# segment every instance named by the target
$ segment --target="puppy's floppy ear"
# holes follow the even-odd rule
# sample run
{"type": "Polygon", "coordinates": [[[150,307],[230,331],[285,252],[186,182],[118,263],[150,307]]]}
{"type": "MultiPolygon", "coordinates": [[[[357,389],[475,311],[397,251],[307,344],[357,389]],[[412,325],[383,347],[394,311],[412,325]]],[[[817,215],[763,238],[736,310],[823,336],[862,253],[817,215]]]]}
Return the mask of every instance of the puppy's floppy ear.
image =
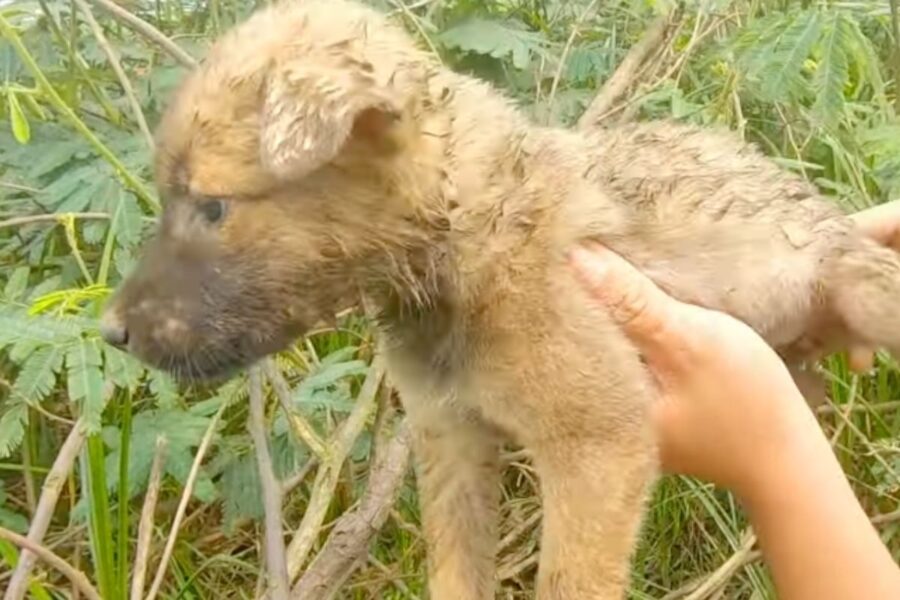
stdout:
{"type": "Polygon", "coordinates": [[[338,56],[308,56],[276,64],[272,68],[265,86],[260,132],[261,162],[278,177],[289,179],[301,177],[335,158],[351,138],[356,135],[374,138],[385,135],[404,107],[401,91],[394,78],[379,82],[378,74],[370,64],[343,54],[338,56]]]}

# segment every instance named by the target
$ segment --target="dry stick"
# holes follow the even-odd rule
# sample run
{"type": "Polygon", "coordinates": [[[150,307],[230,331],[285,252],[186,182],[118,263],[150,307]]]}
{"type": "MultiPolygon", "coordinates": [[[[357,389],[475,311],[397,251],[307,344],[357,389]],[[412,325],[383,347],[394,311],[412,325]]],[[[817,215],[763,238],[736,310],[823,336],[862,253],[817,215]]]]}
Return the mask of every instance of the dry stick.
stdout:
{"type": "Polygon", "coordinates": [[[745,565],[760,556],[760,552],[752,550],[757,541],[756,534],[749,533],[738,550],[715,571],[701,584],[687,596],[685,600],[703,600],[727,583],[730,578],[745,565]]]}
{"type": "Polygon", "coordinates": [[[129,79],[122,66],[116,51],[109,43],[102,29],[93,14],[86,0],[74,0],[91,30],[98,44],[106,56],[123,89],[139,128],[144,136],[148,146],[152,151],[154,147],[154,140],[147,123],[139,102],[129,79]]]}
{"type": "Polygon", "coordinates": [[[320,460],[325,458],[328,452],[326,444],[310,425],[299,415],[291,407],[289,387],[283,376],[272,359],[266,359],[264,366],[266,375],[272,385],[293,434],[311,450],[320,460]]]}
{"type": "Polygon", "coordinates": [[[317,472],[312,493],[304,516],[288,548],[288,572],[290,581],[294,580],[305,562],[316,539],[334,493],[344,461],[364,426],[375,405],[375,401],[380,384],[384,375],[384,363],[379,355],[373,361],[351,414],[347,417],[333,437],[326,457],[321,463],[317,472]]]}
{"type": "Polygon", "coordinates": [[[185,67],[192,69],[198,65],[197,61],[168,37],[153,26],[110,0],[92,0],[95,4],[107,12],[117,20],[131,29],[159,46],[185,67]]]}
{"type": "Polygon", "coordinates": [[[167,442],[165,436],[158,436],[156,440],[154,456],[151,468],[148,487],[143,504],[140,518],[130,597],[130,600],[141,600],[147,571],[153,528],[153,520],[161,484],[167,442]]]}
{"type": "MultiPolygon", "coordinates": [[[[42,492],[28,532],[27,539],[31,544],[40,545],[48,528],[62,488],[84,443],[85,435],[83,418],[78,418],[62,446],[42,486],[42,492]]],[[[35,554],[24,548],[3,600],[20,600],[24,597],[30,573],[35,561],[35,554]]]]}
{"type": "Polygon", "coordinates": [[[305,600],[331,599],[352,573],[355,567],[366,559],[370,542],[381,528],[389,515],[409,464],[410,450],[410,435],[405,423],[401,423],[395,436],[378,454],[380,458],[371,470],[367,488],[357,508],[343,515],[338,519],[325,544],[292,591],[293,597],[305,600]]]}
{"type": "Polygon", "coordinates": [[[256,453],[258,470],[262,489],[265,520],[265,557],[268,573],[267,589],[274,600],[287,600],[289,592],[289,584],[287,574],[284,539],[281,516],[282,506],[281,486],[276,479],[268,446],[265,423],[265,412],[262,375],[258,367],[253,367],[249,374],[249,408],[250,414],[249,427],[256,453]]]}
{"type": "Polygon", "coordinates": [[[657,18],[648,28],[639,42],[630,49],[619,66],[613,74],[605,83],[579,120],[577,126],[581,129],[587,129],[595,126],[601,121],[600,117],[609,111],[617,100],[631,87],[641,66],[650,55],[665,38],[669,22],[675,10],[657,18]]]}
{"type": "Polygon", "coordinates": [[[547,119],[548,125],[551,119],[550,117],[552,113],[549,109],[552,107],[560,80],[570,51],[575,39],[579,32],[582,24],[588,15],[592,13],[598,0],[592,0],[579,17],[573,26],[562,53],[559,62],[551,87],[547,103],[548,110],[547,119]]]}
{"type": "Polygon", "coordinates": [[[101,600],[101,596],[91,584],[86,575],[69,564],[63,559],[47,548],[5,528],[0,527],[0,539],[5,539],[23,548],[23,556],[26,551],[36,556],[50,565],[68,578],[76,588],[90,600],[101,600]]]}
{"type": "Polygon", "coordinates": [[[220,418],[229,403],[224,401],[211,421],[202,439],[187,479],[170,531],[169,535],[152,584],[149,593],[144,600],[153,600],[159,592],[166,572],[167,566],[172,554],[181,523],[184,517],[199,471],[201,464],[211,442],[220,418]]]}

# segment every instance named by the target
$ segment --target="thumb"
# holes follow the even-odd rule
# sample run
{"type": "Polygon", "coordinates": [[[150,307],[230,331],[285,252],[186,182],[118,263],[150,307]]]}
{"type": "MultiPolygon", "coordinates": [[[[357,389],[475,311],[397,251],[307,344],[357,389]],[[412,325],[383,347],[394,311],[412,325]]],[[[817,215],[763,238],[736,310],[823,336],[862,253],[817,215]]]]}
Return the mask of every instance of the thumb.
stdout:
{"type": "Polygon", "coordinates": [[[650,279],[619,255],[600,245],[594,245],[590,248],[577,247],[570,255],[570,260],[579,279],[593,297],[607,307],[614,322],[621,327],[629,337],[645,351],[655,350],[667,335],[669,326],[679,305],[677,301],[666,294],[650,279]]]}

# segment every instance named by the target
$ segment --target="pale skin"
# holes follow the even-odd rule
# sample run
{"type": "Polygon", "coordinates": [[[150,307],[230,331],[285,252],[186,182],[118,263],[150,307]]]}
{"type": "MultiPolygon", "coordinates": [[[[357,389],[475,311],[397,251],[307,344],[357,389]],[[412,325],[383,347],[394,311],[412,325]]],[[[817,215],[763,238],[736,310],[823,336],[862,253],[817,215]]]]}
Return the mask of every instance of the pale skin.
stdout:
{"type": "MultiPolygon", "coordinates": [[[[571,262],[582,282],[600,302],[605,304],[644,356],[658,385],[659,397],[653,412],[663,468],[669,472],[694,476],[733,491],[745,507],[773,576],[779,597],[788,600],[900,599],[900,571],[858,502],[818,424],[781,360],[751,328],[728,315],[676,301],[618,255],[601,246],[575,249],[571,262]]],[[[856,214],[854,218],[868,236],[900,251],[900,200],[856,214]]],[[[859,369],[871,364],[871,348],[851,348],[851,356],[859,369]]]]}

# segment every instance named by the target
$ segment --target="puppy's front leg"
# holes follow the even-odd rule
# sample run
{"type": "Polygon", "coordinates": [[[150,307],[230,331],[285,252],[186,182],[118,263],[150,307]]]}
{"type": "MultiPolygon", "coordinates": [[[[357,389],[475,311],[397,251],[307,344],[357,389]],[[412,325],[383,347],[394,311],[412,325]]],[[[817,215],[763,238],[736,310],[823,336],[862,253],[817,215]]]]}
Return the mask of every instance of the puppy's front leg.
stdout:
{"type": "Polygon", "coordinates": [[[428,570],[430,597],[434,600],[484,600],[494,598],[494,563],[497,540],[497,514],[500,497],[499,440],[491,430],[479,422],[464,419],[451,408],[444,406],[413,407],[409,412],[414,434],[414,452],[418,469],[418,483],[424,530],[428,548],[428,570]]]}

